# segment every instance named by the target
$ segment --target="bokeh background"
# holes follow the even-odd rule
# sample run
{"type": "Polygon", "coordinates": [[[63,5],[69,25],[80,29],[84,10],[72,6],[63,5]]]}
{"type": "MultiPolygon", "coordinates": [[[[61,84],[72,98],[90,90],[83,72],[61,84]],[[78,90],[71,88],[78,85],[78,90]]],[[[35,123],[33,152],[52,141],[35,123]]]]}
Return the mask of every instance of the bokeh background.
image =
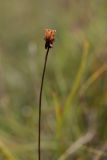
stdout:
{"type": "Polygon", "coordinates": [[[38,123],[38,102],[41,78],[44,60],[46,50],[44,48],[44,28],[52,28],[57,30],[54,48],[50,50],[48,61],[43,94],[42,109],[42,159],[47,160],[98,160],[102,160],[107,159],[107,77],[107,0],[43,0],[0,0],[0,160],[37,160],[38,123]]]}

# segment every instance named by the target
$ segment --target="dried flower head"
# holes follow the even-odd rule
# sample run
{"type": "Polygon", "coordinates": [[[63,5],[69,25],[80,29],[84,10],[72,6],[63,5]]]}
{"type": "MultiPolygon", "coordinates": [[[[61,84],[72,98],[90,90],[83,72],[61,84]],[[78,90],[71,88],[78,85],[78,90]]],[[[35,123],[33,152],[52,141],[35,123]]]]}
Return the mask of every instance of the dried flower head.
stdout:
{"type": "Polygon", "coordinates": [[[44,35],[45,43],[45,49],[50,48],[54,47],[53,46],[53,43],[55,39],[55,34],[56,30],[50,29],[45,29],[45,37],[44,35]]]}

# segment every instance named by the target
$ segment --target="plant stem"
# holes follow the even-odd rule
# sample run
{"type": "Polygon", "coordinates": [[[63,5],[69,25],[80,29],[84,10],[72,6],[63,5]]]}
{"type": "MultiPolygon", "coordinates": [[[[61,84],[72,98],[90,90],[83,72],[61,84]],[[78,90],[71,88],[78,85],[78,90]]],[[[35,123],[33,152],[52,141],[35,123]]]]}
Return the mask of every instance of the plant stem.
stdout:
{"type": "Polygon", "coordinates": [[[38,127],[38,160],[41,160],[41,107],[42,97],[42,93],[43,87],[44,79],[46,68],[47,60],[49,51],[49,47],[48,46],[46,53],[44,65],[42,76],[41,86],[40,90],[39,101],[39,114],[38,127]]]}

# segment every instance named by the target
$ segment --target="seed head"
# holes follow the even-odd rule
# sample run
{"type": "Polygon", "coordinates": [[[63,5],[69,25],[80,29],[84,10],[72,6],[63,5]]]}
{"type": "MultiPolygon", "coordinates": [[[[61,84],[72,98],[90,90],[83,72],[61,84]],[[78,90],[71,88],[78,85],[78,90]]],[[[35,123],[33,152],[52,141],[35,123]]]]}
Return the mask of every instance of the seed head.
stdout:
{"type": "Polygon", "coordinates": [[[50,29],[45,29],[45,37],[44,35],[45,43],[45,49],[50,48],[54,47],[53,46],[53,43],[55,39],[55,34],[56,30],[50,29]]]}

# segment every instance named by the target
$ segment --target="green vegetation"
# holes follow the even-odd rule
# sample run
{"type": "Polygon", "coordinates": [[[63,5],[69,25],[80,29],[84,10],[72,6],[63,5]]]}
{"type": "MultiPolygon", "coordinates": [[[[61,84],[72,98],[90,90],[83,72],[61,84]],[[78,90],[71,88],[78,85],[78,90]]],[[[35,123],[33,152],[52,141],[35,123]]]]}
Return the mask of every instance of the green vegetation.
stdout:
{"type": "Polygon", "coordinates": [[[37,160],[38,126],[38,101],[43,64],[46,50],[44,48],[45,43],[43,39],[45,28],[52,28],[57,30],[56,35],[56,39],[53,50],[52,48],[49,54],[44,86],[42,106],[42,159],[49,160],[100,160],[102,157],[107,159],[107,77],[107,0],[61,0],[55,1],[50,0],[44,1],[36,0],[10,0],[0,0],[0,160],[37,160]]]}

